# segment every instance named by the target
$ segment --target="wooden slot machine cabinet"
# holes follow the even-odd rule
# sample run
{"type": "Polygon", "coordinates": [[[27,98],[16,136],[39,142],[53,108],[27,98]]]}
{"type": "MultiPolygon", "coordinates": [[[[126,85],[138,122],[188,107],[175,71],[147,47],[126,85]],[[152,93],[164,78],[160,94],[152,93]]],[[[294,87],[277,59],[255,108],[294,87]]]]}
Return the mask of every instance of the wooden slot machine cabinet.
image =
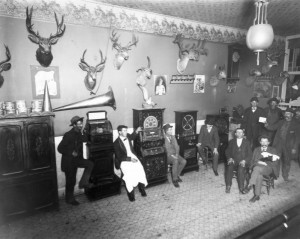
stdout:
{"type": "Polygon", "coordinates": [[[163,113],[164,109],[160,108],[153,109],[133,109],[133,125],[134,129],[142,126],[143,129],[135,140],[134,144],[134,148],[144,167],[149,186],[165,182],[167,179],[167,162],[166,153],[164,147],[164,138],[162,130],[163,120],[163,113]]]}
{"type": "Polygon", "coordinates": [[[214,123],[214,125],[218,128],[218,132],[220,140],[220,144],[218,149],[219,153],[219,161],[226,161],[226,158],[225,151],[228,146],[228,142],[229,126],[229,115],[227,114],[220,114],[218,115],[207,115],[206,117],[207,121],[209,119],[213,119],[214,123]]]}
{"type": "Polygon", "coordinates": [[[194,170],[199,172],[199,168],[197,156],[197,133],[196,129],[197,115],[197,111],[175,111],[175,135],[177,139],[178,144],[180,148],[180,155],[186,159],[187,163],[185,167],[182,172],[183,173],[194,170]]]}
{"type": "Polygon", "coordinates": [[[90,160],[94,163],[94,167],[91,176],[90,181],[94,186],[89,189],[85,189],[85,192],[89,199],[93,200],[102,198],[117,194],[120,194],[121,184],[121,179],[115,175],[114,170],[114,157],[113,136],[113,132],[112,127],[110,122],[107,118],[107,111],[91,111],[87,113],[87,120],[85,128],[84,133],[87,138],[87,150],[89,155],[88,160],[90,160]]]}

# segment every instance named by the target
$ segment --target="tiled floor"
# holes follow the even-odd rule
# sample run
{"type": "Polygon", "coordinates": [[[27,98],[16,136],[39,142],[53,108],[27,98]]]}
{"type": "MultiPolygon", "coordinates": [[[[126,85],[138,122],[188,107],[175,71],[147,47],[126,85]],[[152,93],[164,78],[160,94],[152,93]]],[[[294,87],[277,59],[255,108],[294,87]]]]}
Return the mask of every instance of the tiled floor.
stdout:
{"type": "Polygon", "coordinates": [[[241,195],[238,192],[237,184],[234,180],[230,195],[225,193],[224,168],[222,164],[219,165],[220,176],[215,177],[211,169],[206,170],[202,166],[199,172],[189,172],[182,177],[183,181],[178,189],[168,182],[147,189],[148,197],[142,198],[136,189],[136,202],[128,201],[124,186],[121,194],[92,202],[88,201],[84,195],[76,196],[81,204],[76,207],[68,205],[61,199],[60,204],[60,210],[35,215],[0,227],[0,238],[97,238],[101,239],[106,238],[197,238],[205,239],[224,238],[234,238],[294,206],[300,203],[300,167],[293,161],[290,177],[291,181],[286,184],[281,177],[275,182],[275,187],[268,196],[264,187],[261,199],[253,204],[248,202],[253,194],[241,195]]]}

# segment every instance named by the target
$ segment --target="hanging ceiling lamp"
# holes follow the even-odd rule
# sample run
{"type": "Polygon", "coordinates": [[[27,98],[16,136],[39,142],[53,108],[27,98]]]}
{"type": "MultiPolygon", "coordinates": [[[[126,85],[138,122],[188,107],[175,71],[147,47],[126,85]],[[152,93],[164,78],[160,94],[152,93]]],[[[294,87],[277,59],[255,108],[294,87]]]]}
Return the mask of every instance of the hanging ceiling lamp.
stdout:
{"type": "Polygon", "coordinates": [[[255,0],[255,7],[256,9],[255,18],[252,25],[247,32],[246,41],[248,48],[252,50],[257,53],[257,65],[259,65],[259,53],[270,47],[272,43],[274,38],[274,34],[272,26],[267,22],[267,5],[270,3],[266,0],[255,0]]]}

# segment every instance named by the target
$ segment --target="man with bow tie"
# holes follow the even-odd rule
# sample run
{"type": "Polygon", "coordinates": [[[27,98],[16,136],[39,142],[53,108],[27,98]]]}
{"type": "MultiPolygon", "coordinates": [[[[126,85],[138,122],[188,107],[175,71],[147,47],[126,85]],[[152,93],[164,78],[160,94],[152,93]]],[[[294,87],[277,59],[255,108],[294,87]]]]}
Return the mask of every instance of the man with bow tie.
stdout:
{"type": "Polygon", "coordinates": [[[237,179],[240,193],[245,194],[244,186],[245,178],[247,172],[251,162],[252,154],[250,143],[247,139],[244,138],[244,130],[238,127],[235,131],[235,138],[230,141],[225,153],[227,160],[227,164],[225,176],[226,189],[225,192],[230,193],[232,183],[233,173],[234,169],[237,169],[237,179]]]}
{"type": "Polygon", "coordinates": [[[269,146],[270,140],[268,136],[260,136],[259,141],[261,146],[256,148],[253,153],[251,164],[250,168],[252,168],[252,172],[248,188],[247,187],[246,192],[249,192],[253,185],[254,192],[254,196],[250,200],[250,202],[254,202],[260,199],[262,183],[263,181],[263,176],[268,176],[272,175],[276,178],[280,177],[279,176],[280,164],[279,160],[280,158],[275,148],[269,146]]]}
{"type": "Polygon", "coordinates": [[[119,125],[117,128],[119,136],[114,142],[115,158],[115,165],[116,169],[121,169],[123,175],[122,179],[124,180],[127,192],[128,197],[131,202],[135,201],[134,187],[138,186],[138,188],[142,196],[145,197],[147,196],[145,188],[148,184],[143,166],[137,157],[132,146],[131,141],[135,139],[139,131],[141,131],[141,127],[139,127],[131,134],[127,133],[127,126],[123,125],[119,125]]]}
{"type": "Polygon", "coordinates": [[[245,134],[246,138],[250,141],[252,150],[260,145],[259,144],[258,138],[261,133],[263,127],[262,123],[258,122],[260,117],[265,117],[265,115],[264,110],[260,107],[258,106],[258,102],[259,102],[257,97],[251,97],[250,102],[251,106],[247,108],[246,109],[244,113],[241,128],[245,129],[245,134]]]}
{"type": "Polygon", "coordinates": [[[165,147],[167,154],[167,162],[172,165],[172,178],[174,186],[178,188],[179,186],[178,182],[182,182],[181,178],[179,176],[184,168],[186,164],[186,160],[182,157],[179,154],[179,147],[176,139],[174,135],[172,135],[172,126],[169,124],[167,124],[163,126],[164,134],[164,139],[165,147]]]}

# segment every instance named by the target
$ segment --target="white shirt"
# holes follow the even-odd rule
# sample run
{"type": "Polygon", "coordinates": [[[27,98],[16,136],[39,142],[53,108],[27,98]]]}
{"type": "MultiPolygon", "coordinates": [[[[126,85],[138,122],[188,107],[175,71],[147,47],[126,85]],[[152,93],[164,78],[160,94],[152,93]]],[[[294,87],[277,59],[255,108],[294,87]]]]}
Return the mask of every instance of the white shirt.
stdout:
{"type": "Polygon", "coordinates": [[[131,157],[137,159],[137,158],[132,152],[130,147],[129,140],[127,137],[119,136],[123,143],[124,143],[127,153],[127,157],[131,157]]]}
{"type": "Polygon", "coordinates": [[[242,143],[243,138],[238,138],[237,141],[237,146],[240,147],[242,143]]]}

